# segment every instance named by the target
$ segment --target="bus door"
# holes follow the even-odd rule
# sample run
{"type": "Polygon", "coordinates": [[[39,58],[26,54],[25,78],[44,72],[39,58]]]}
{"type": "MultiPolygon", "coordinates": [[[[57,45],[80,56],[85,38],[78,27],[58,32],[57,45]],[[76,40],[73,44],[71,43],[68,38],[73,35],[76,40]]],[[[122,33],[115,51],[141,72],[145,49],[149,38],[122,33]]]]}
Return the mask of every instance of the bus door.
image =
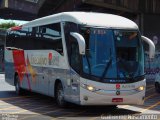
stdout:
{"type": "Polygon", "coordinates": [[[70,38],[69,43],[70,43],[68,47],[69,57],[69,62],[71,67],[70,68],[70,89],[69,87],[70,91],[70,98],[71,98],[73,102],[79,102],[79,97],[80,89],[79,91],[80,83],[80,78],[78,74],[80,70],[80,57],[78,43],[74,38],[70,36],[70,38]]]}

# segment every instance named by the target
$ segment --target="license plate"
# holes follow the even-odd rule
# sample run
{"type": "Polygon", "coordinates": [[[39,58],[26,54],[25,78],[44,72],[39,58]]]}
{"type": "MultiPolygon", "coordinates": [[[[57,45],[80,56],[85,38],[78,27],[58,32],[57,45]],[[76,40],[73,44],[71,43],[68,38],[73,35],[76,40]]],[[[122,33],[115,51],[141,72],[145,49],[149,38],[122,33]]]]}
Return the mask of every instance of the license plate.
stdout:
{"type": "Polygon", "coordinates": [[[112,102],[123,102],[123,98],[112,98],[112,102]]]}

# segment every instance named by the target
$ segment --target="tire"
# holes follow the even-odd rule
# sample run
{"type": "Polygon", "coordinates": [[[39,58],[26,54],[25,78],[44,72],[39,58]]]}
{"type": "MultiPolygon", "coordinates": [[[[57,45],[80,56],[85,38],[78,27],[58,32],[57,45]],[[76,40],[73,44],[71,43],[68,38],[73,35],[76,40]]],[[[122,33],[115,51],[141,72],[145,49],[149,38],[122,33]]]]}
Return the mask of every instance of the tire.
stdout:
{"type": "Polygon", "coordinates": [[[21,87],[20,86],[20,81],[18,75],[16,75],[15,78],[15,90],[17,95],[22,95],[23,91],[21,87]]]}
{"type": "Polygon", "coordinates": [[[156,92],[160,93],[160,85],[157,81],[155,84],[155,88],[156,92]]]}
{"type": "Polygon", "coordinates": [[[59,82],[56,86],[56,103],[57,103],[59,107],[65,107],[66,105],[66,101],[64,99],[64,92],[62,84],[59,82]]]}

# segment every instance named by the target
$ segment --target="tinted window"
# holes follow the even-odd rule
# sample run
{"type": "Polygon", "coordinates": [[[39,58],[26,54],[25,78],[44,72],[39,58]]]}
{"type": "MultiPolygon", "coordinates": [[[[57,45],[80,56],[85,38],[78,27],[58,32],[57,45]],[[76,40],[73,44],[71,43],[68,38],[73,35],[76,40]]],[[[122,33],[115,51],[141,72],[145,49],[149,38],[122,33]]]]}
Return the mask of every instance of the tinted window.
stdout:
{"type": "Polygon", "coordinates": [[[40,40],[42,40],[44,44],[43,43],[41,47],[44,49],[52,49],[60,53],[61,54],[63,54],[63,49],[62,42],[61,31],[60,24],[56,23],[58,24],[53,24],[42,26],[39,27],[39,37],[43,39],[40,40]]]}
{"type": "Polygon", "coordinates": [[[29,50],[54,50],[60,53],[61,54],[63,54],[63,50],[62,41],[61,32],[60,23],[55,23],[57,24],[51,24],[37,27],[27,28],[23,27],[22,29],[18,30],[10,30],[12,31],[8,32],[6,46],[8,47],[12,47],[20,49],[29,50]]]}
{"type": "Polygon", "coordinates": [[[6,42],[6,47],[13,49],[26,49],[28,44],[26,43],[27,41],[26,40],[26,36],[28,32],[28,28],[24,28],[22,29],[16,30],[12,30],[7,33],[6,42]]]}
{"type": "Polygon", "coordinates": [[[79,52],[79,48],[77,40],[72,36],[71,37],[70,32],[76,32],[78,31],[78,27],[77,24],[72,23],[68,22],[67,21],[64,25],[65,38],[67,47],[68,56],[71,67],[77,72],[80,72],[80,67],[81,61],[80,63],[81,59],[79,52]]]}

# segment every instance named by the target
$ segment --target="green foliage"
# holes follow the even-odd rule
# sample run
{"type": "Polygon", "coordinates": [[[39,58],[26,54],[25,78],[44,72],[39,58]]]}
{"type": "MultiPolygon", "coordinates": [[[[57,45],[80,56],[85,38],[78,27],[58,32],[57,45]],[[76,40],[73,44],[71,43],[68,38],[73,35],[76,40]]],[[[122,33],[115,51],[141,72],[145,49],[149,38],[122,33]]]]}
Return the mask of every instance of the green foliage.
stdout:
{"type": "Polygon", "coordinates": [[[0,23],[0,28],[5,29],[7,29],[11,27],[18,26],[18,24],[13,22],[6,22],[4,23],[0,23]]]}

